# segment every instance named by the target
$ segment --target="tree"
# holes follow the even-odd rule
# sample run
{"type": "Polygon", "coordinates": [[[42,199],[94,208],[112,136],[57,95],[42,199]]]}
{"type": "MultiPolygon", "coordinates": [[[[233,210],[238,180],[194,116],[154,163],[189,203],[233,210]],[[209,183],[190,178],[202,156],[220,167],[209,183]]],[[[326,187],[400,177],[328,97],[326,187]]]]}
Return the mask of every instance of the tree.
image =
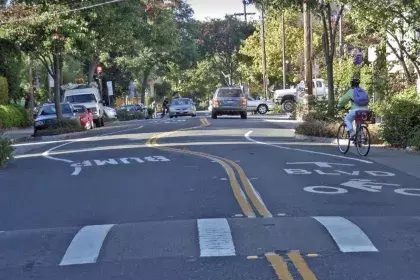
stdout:
{"type": "Polygon", "coordinates": [[[68,38],[82,36],[85,28],[85,22],[76,16],[64,12],[68,10],[66,5],[51,4],[44,2],[37,5],[15,4],[6,9],[0,10],[0,17],[2,20],[0,27],[0,35],[15,43],[18,48],[29,55],[40,60],[53,78],[55,85],[55,101],[57,117],[62,118],[60,102],[61,101],[60,86],[62,62],[63,56],[68,50],[68,38]]]}
{"type": "Polygon", "coordinates": [[[208,57],[212,57],[220,72],[225,78],[224,84],[228,85],[232,85],[239,82],[240,78],[237,70],[239,63],[239,52],[242,42],[250,36],[255,30],[253,26],[238,20],[231,16],[226,16],[225,19],[214,19],[208,22],[203,22],[201,29],[201,41],[202,39],[201,51],[208,55],[208,57]]]}

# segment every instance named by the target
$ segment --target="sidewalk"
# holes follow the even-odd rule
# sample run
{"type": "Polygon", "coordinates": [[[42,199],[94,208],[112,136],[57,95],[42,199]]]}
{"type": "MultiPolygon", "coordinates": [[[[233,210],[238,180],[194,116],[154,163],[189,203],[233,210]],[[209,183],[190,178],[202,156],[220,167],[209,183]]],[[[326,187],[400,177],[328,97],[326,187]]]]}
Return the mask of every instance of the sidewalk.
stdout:
{"type": "Polygon", "coordinates": [[[4,139],[8,139],[12,141],[12,143],[15,143],[24,141],[28,139],[32,136],[34,131],[33,127],[29,127],[25,128],[13,129],[5,131],[3,134],[0,134],[0,138],[4,139]]]}

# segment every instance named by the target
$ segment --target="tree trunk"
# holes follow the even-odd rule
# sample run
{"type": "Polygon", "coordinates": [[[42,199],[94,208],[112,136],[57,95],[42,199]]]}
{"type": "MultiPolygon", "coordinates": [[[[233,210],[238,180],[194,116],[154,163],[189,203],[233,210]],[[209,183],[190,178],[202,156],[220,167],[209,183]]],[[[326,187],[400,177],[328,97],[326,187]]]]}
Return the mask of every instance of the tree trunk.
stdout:
{"type": "Polygon", "coordinates": [[[89,63],[88,79],[88,83],[94,82],[93,81],[95,72],[98,65],[100,61],[99,57],[95,56],[89,63]]]}
{"type": "Polygon", "coordinates": [[[141,96],[141,103],[145,105],[146,105],[145,102],[145,95],[148,84],[147,81],[148,81],[148,77],[150,73],[150,71],[145,71],[144,74],[142,83],[141,96]]]}
{"type": "Polygon", "coordinates": [[[61,78],[60,69],[60,60],[58,51],[56,48],[56,52],[53,56],[54,62],[54,77],[53,75],[54,81],[54,97],[57,119],[62,119],[61,101],[60,82],[60,76],[61,78]]]}
{"type": "Polygon", "coordinates": [[[327,69],[328,89],[328,114],[332,116],[334,115],[335,96],[334,89],[333,70],[333,60],[331,57],[329,60],[328,58],[326,62],[327,64],[327,69]]]}

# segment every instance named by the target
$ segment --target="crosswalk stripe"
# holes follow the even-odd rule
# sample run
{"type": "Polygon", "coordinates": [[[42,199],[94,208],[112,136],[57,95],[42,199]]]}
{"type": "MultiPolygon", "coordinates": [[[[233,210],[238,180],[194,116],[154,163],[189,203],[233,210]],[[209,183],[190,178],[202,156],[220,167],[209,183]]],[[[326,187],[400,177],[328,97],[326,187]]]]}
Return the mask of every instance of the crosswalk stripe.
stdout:
{"type": "Polygon", "coordinates": [[[115,225],[111,224],[109,225],[100,225],[86,226],[81,229],[76,235],[73,239],[61,261],[60,266],[80,264],[96,263],[98,257],[103,243],[110,229],[115,225]]]}
{"type": "Polygon", "coordinates": [[[330,216],[332,217],[325,216],[321,217],[319,216],[317,217],[312,217],[315,219],[325,227],[336,243],[339,248],[341,252],[378,252],[378,250],[373,244],[366,234],[356,225],[350,221],[342,217],[338,217],[330,216]]]}
{"type": "Polygon", "coordinates": [[[223,218],[217,219],[198,219],[197,224],[199,236],[200,253],[200,257],[210,257],[231,256],[235,256],[236,254],[231,232],[230,227],[227,220],[223,218]]]}

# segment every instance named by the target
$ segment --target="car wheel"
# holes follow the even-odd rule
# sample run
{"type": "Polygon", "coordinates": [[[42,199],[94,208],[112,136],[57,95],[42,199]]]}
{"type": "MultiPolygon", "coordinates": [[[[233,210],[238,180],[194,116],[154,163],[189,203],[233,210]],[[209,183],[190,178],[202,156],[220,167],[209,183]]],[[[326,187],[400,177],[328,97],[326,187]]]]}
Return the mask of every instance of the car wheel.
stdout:
{"type": "Polygon", "coordinates": [[[170,115],[172,116],[168,116],[172,119],[174,116],[170,115]]]}
{"type": "Polygon", "coordinates": [[[96,119],[98,120],[94,120],[95,125],[96,127],[100,127],[100,119],[96,119]]]}
{"type": "Polygon", "coordinates": [[[90,124],[91,129],[94,129],[95,125],[94,121],[92,120],[90,124]]]}
{"type": "Polygon", "coordinates": [[[287,100],[282,104],[282,108],[285,112],[289,113],[293,112],[293,111],[295,107],[295,102],[291,100],[287,100]]]}
{"type": "Polygon", "coordinates": [[[100,126],[103,127],[104,125],[104,119],[102,116],[100,119],[100,126]]]}
{"type": "Polygon", "coordinates": [[[217,119],[217,114],[214,112],[212,112],[212,116],[211,114],[212,119],[217,119]]]}
{"type": "Polygon", "coordinates": [[[264,104],[260,104],[262,105],[259,105],[257,109],[258,113],[263,115],[267,113],[268,111],[268,106],[264,104]]]}
{"type": "Polygon", "coordinates": [[[247,119],[247,112],[242,112],[240,113],[241,119],[247,119]]]}

